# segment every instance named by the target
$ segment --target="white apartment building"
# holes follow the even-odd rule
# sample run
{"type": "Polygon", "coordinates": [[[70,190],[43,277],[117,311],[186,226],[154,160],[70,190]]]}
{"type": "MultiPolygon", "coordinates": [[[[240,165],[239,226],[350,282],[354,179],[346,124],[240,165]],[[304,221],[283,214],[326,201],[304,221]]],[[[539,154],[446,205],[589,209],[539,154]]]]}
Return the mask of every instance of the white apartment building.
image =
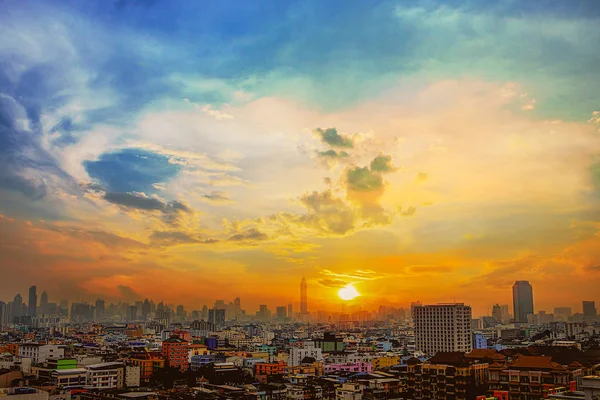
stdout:
{"type": "Polygon", "coordinates": [[[55,345],[35,343],[24,343],[19,345],[18,354],[20,358],[27,358],[31,359],[33,363],[40,363],[45,362],[52,358],[59,359],[64,358],[64,346],[59,345],[55,345]]]}
{"type": "Polygon", "coordinates": [[[321,348],[315,347],[315,343],[312,341],[305,341],[294,343],[290,348],[289,353],[288,366],[296,366],[301,365],[302,361],[305,357],[311,357],[318,361],[322,361],[323,357],[321,348]]]}
{"type": "Polygon", "coordinates": [[[109,362],[97,364],[87,366],[87,385],[92,387],[101,389],[116,388],[122,388],[124,385],[124,364],[117,362],[109,362]]]}
{"type": "Polygon", "coordinates": [[[473,349],[471,327],[472,311],[470,306],[467,306],[462,303],[449,303],[447,304],[425,305],[418,305],[413,308],[413,313],[415,337],[415,345],[416,351],[421,351],[429,355],[433,355],[438,352],[443,351],[450,351],[469,352],[473,349]]]}

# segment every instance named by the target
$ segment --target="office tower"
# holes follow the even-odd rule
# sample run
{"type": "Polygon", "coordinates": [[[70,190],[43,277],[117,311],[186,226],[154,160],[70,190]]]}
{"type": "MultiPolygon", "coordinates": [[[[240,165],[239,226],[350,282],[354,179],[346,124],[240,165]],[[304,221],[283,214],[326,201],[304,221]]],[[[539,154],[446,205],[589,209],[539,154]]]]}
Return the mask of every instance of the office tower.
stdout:
{"type": "Polygon", "coordinates": [[[300,312],[302,315],[306,315],[308,311],[307,306],[307,283],[305,277],[302,277],[300,288],[300,312]]]}
{"type": "Polygon", "coordinates": [[[503,319],[501,306],[499,304],[495,304],[492,309],[492,317],[498,321],[501,322],[503,319]]]}
{"type": "Polygon", "coordinates": [[[40,313],[44,315],[45,314],[49,314],[48,301],[48,296],[46,291],[45,291],[41,294],[40,301],[40,313]]]}
{"type": "Polygon", "coordinates": [[[510,320],[509,305],[507,304],[503,304],[502,306],[501,304],[502,320],[504,321],[508,321],[510,320]]]}
{"type": "Polygon", "coordinates": [[[141,307],[141,316],[143,321],[147,320],[151,312],[151,305],[148,299],[145,299],[141,307]]]}
{"type": "Polygon", "coordinates": [[[447,304],[427,305],[413,305],[413,312],[416,350],[425,352],[426,354],[431,355],[441,351],[449,351],[470,352],[472,349],[472,339],[471,324],[472,314],[471,307],[467,306],[462,303],[451,303],[447,304]]]}
{"type": "Polygon", "coordinates": [[[176,310],[176,315],[177,317],[181,317],[185,318],[186,314],[185,310],[183,305],[177,305],[176,310]]]}
{"type": "Polygon", "coordinates": [[[23,316],[23,305],[22,296],[18,293],[14,298],[12,304],[12,316],[11,320],[23,316]]]}
{"type": "Polygon", "coordinates": [[[137,319],[137,306],[133,305],[128,307],[128,321],[136,321],[137,319]]]}
{"type": "Polygon", "coordinates": [[[226,308],[226,304],[224,300],[216,300],[215,302],[214,309],[221,309],[225,310],[226,308]]]}
{"type": "Polygon", "coordinates": [[[2,301],[0,301],[0,328],[10,323],[9,318],[9,308],[8,304],[2,301]]]}
{"type": "Polygon", "coordinates": [[[288,305],[287,311],[287,315],[290,320],[293,319],[293,310],[292,305],[290,302],[288,305]]]}
{"type": "Polygon", "coordinates": [[[37,312],[37,290],[36,286],[31,286],[29,290],[27,316],[34,317],[36,316],[37,312]]]}
{"type": "Polygon", "coordinates": [[[533,299],[533,294],[532,287],[528,281],[516,281],[513,287],[513,295],[514,317],[515,322],[526,323],[527,321],[527,316],[530,314],[534,314],[533,299]]]}
{"type": "Polygon", "coordinates": [[[218,327],[222,327],[225,323],[225,309],[209,309],[208,312],[208,321],[212,324],[218,327]]]}
{"type": "Polygon", "coordinates": [[[236,319],[240,317],[241,315],[241,301],[240,297],[236,297],[234,300],[234,316],[236,319]]]}
{"type": "Polygon", "coordinates": [[[267,320],[271,318],[271,312],[272,311],[268,310],[267,305],[260,305],[259,308],[259,312],[258,310],[256,314],[257,318],[258,318],[262,320],[267,320]]]}
{"type": "Polygon", "coordinates": [[[594,320],[597,316],[597,311],[595,305],[595,301],[584,301],[582,302],[583,308],[583,316],[585,320],[594,320]]]}
{"type": "Polygon", "coordinates": [[[204,319],[208,319],[208,309],[207,305],[203,305],[202,310],[201,318],[204,320],[204,319]]]}
{"type": "Polygon", "coordinates": [[[286,307],[284,306],[278,306],[276,309],[276,318],[280,320],[284,320],[287,317],[286,312],[286,307]]]}
{"type": "Polygon", "coordinates": [[[568,321],[572,314],[572,311],[570,307],[556,307],[555,306],[554,311],[555,320],[564,322],[568,321]]]}
{"type": "Polygon", "coordinates": [[[97,299],[95,305],[95,310],[96,318],[94,318],[98,321],[102,321],[105,317],[105,301],[102,299],[97,299]]]}

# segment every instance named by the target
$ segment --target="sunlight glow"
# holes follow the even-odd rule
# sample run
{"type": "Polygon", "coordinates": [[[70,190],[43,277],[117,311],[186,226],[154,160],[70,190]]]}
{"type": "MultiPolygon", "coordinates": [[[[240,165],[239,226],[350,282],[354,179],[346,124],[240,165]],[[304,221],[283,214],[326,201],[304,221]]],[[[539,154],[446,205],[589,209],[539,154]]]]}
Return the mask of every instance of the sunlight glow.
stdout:
{"type": "Polygon", "coordinates": [[[347,284],[346,286],[342,288],[338,291],[338,295],[341,299],[346,301],[351,300],[352,300],[357,297],[361,295],[360,294],[355,287],[351,284],[347,284]]]}

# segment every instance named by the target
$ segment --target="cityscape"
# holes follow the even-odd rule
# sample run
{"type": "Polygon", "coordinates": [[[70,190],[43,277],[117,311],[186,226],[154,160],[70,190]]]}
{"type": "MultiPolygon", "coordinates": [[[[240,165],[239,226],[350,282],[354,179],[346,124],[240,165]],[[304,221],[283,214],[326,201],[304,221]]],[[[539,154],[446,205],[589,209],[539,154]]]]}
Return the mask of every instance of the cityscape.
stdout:
{"type": "MultiPolygon", "coordinates": [[[[0,327],[3,334],[0,344],[0,380],[9,395],[59,399],[79,398],[92,399],[114,397],[173,398],[356,399],[584,399],[600,389],[600,320],[594,300],[582,300],[582,312],[575,312],[569,307],[555,307],[552,312],[536,311],[533,286],[526,280],[517,280],[512,287],[513,304],[492,304],[491,314],[475,318],[469,305],[462,303],[423,304],[419,300],[404,308],[381,306],[373,312],[358,308],[337,314],[310,310],[310,287],[303,276],[298,284],[298,302],[271,308],[262,304],[255,313],[245,311],[240,296],[229,302],[222,300],[189,311],[182,305],[166,304],[147,299],[115,304],[98,298],[94,303],[51,302],[45,290],[39,297],[36,285],[29,288],[26,303],[20,293],[10,302],[0,301],[0,327]]],[[[351,300],[360,294],[345,287],[339,290],[339,298],[351,300]]]]}
{"type": "Polygon", "coordinates": [[[600,400],[600,0],[0,0],[0,400],[600,400]]]}

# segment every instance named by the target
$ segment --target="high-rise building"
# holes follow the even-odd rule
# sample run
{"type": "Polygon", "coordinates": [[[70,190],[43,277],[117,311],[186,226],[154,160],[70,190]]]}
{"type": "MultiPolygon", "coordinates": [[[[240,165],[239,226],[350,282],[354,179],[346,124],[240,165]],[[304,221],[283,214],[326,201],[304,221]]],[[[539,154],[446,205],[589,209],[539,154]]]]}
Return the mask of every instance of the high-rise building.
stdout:
{"type": "Polygon", "coordinates": [[[41,314],[49,314],[50,312],[48,305],[48,296],[46,291],[45,291],[41,294],[40,301],[40,310],[41,314]]]}
{"type": "Polygon", "coordinates": [[[10,308],[8,304],[2,301],[0,301],[0,328],[1,328],[6,325],[10,324],[10,308]]]}
{"type": "Polygon", "coordinates": [[[495,304],[492,309],[492,317],[498,321],[501,322],[503,319],[501,306],[499,304],[495,304]]]}
{"type": "Polygon", "coordinates": [[[222,327],[225,323],[225,309],[209,309],[208,312],[208,321],[212,324],[218,327],[222,327]]]}
{"type": "Polygon", "coordinates": [[[293,319],[293,308],[291,303],[288,304],[287,315],[290,320],[293,319]]]}
{"type": "Polygon", "coordinates": [[[533,298],[533,292],[532,287],[528,281],[516,281],[513,287],[513,296],[514,318],[515,322],[526,323],[528,319],[527,316],[534,313],[533,298]]]}
{"type": "Polygon", "coordinates": [[[431,355],[441,351],[452,352],[470,352],[472,349],[472,334],[471,327],[472,311],[470,306],[467,306],[462,303],[450,303],[446,304],[426,305],[414,305],[413,312],[416,350],[431,355]]]}
{"type": "Polygon", "coordinates": [[[12,304],[12,316],[11,320],[23,316],[23,305],[22,296],[18,293],[14,298],[12,304]]]}
{"type": "Polygon", "coordinates": [[[241,301],[240,297],[236,297],[234,300],[234,318],[236,319],[240,317],[242,313],[241,306],[241,301]]]}
{"type": "Polygon", "coordinates": [[[105,301],[102,299],[97,299],[95,305],[95,310],[96,318],[94,318],[98,321],[102,321],[105,317],[105,301]]]}
{"type": "Polygon", "coordinates": [[[36,286],[31,286],[29,290],[28,306],[27,315],[27,316],[31,317],[35,317],[37,313],[37,290],[36,286]]]}
{"type": "Polygon", "coordinates": [[[597,316],[597,310],[595,306],[595,301],[584,301],[582,302],[583,308],[583,315],[584,319],[589,320],[594,320],[597,316]]]}
{"type": "Polygon", "coordinates": [[[507,304],[503,304],[502,306],[501,304],[502,320],[503,322],[507,322],[510,320],[509,305],[507,304]]]}
{"type": "Polygon", "coordinates": [[[300,313],[305,316],[308,312],[307,303],[307,283],[305,277],[302,277],[300,288],[300,313]]]}
{"type": "Polygon", "coordinates": [[[284,306],[278,306],[276,309],[276,315],[277,319],[282,320],[283,320],[287,317],[286,312],[286,307],[284,306]]]}
{"type": "Polygon", "coordinates": [[[565,322],[568,321],[572,314],[572,310],[571,307],[555,307],[554,310],[554,316],[556,321],[561,321],[565,322]]]}

